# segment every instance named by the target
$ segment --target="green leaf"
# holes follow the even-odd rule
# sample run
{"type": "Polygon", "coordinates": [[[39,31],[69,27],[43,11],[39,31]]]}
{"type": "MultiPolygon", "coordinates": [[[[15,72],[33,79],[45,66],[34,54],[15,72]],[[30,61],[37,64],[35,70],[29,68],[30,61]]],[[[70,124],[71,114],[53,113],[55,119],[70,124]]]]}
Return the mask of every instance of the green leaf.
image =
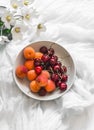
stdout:
{"type": "Polygon", "coordinates": [[[11,29],[7,29],[7,28],[3,30],[3,35],[7,36],[11,33],[11,29]]]}
{"type": "Polygon", "coordinates": [[[0,26],[1,28],[4,24],[4,22],[0,20],[0,26]]]}

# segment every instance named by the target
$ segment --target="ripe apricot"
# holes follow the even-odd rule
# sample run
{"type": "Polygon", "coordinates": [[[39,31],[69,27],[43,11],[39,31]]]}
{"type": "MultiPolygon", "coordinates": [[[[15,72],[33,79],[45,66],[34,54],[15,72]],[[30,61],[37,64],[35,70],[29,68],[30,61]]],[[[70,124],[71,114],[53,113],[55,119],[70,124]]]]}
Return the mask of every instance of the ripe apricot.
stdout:
{"type": "Polygon", "coordinates": [[[27,72],[27,76],[28,80],[32,80],[36,79],[37,75],[35,71],[36,70],[31,70],[27,72]]]}
{"type": "Polygon", "coordinates": [[[36,80],[32,80],[34,81],[31,81],[30,85],[30,89],[31,91],[36,93],[37,92],[40,90],[40,86],[37,84],[36,80]]]}
{"type": "Polygon", "coordinates": [[[35,58],[41,59],[41,58],[43,55],[44,54],[40,52],[36,52],[35,54],[35,58]]]}
{"type": "Polygon", "coordinates": [[[23,52],[25,59],[33,59],[35,56],[35,50],[30,46],[26,47],[23,51],[23,52]]]}
{"type": "Polygon", "coordinates": [[[43,55],[44,54],[40,52],[36,52],[35,54],[35,58],[41,59],[41,58],[43,55]]]}
{"type": "Polygon", "coordinates": [[[40,74],[36,79],[37,82],[39,86],[44,87],[46,86],[48,82],[48,78],[44,75],[42,75],[40,74]]]}
{"type": "Polygon", "coordinates": [[[53,92],[56,88],[55,83],[51,80],[49,78],[48,83],[45,87],[46,91],[49,92],[53,92]]]}
{"type": "Polygon", "coordinates": [[[42,70],[41,75],[44,75],[48,78],[50,78],[50,73],[46,70],[42,70]]]}
{"type": "Polygon", "coordinates": [[[34,69],[34,60],[26,60],[24,64],[28,70],[34,69]]]}
{"type": "Polygon", "coordinates": [[[26,77],[28,69],[27,71],[27,69],[24,65],[21,65],[17,66],[17,67],[15,72],[17,77],[22,79],[26,77]]]}

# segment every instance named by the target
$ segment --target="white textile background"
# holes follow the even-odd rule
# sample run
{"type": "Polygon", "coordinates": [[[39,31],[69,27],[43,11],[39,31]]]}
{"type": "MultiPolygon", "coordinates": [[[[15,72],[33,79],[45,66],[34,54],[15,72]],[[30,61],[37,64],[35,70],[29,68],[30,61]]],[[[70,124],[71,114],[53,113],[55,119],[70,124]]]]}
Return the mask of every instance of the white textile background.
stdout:
{"type": "MultiPolygon", "coordinates": [[[[46,0],[48,1],[42,0],[35,0],[34,5],[39,11],[44,18],[46,22],[47,31],[39,36],[32,37],[32,34],[20,42],[18,41],[13,41],[10,43],[1,47],[0,48],[0,130],[94,130],[94,72],[93,74],[94,68],[94,0],[46,0]],[[22,48],[30,42],[28,41],[34,42],[40,40],[49,40],[54,41],[65,47],[73,56],[75,60],[76,66],[76,79],[71,90],[67,92],[64,96],[56,100],[43,102],[32,99],[24,95],[18,88],[13,79],[12,72],[13,67],[16,55],[20,50],[22,48]]],[[[0,5],[3,5],[8,2],[8,0],[4,1],[0,0],[0,5]]]]}

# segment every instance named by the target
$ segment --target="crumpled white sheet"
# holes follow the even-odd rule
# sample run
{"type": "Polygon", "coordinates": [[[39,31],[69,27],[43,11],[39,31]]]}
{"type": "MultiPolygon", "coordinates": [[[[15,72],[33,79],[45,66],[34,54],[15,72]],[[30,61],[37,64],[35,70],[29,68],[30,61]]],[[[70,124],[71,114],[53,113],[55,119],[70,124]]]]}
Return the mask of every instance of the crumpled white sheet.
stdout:
{"type": "MultiPolygon", "coordinates": [[[[46,0],[48,1],[40,0],[35,0],[34,6],[37,8],[44,17],[46,21],[47,31],[39,36],[32,37],[32,34],[28,37],[22,41],[14,41],[1,47],[0,48],[0,130],[93,130],[94,128],[94,72],[93,74],[94,68],[94,11],[94,1],[84,0],[46,0]],[[38,101],[30,98],[23,94],[19,89],[15,83],[13,79],[12,71],[15,59],[17,54],[20,50],[22,48],[30,42],[28,41],[34,42],[39,40],[51,40],[63,45],[68,51],[72,54],[76,64],[76,78],[74,83],[71,89],[62,97],[58,99],[51,101],[38,101]]],[[[8,0],[5,1],[8,2],[8,0]]]]}

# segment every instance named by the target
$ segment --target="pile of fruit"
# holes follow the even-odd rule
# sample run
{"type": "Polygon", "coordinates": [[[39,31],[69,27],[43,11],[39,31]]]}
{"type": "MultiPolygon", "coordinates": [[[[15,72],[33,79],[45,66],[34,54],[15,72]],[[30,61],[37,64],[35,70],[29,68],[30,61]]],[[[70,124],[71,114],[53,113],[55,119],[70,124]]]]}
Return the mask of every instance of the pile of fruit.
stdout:
{"type": "Polygon", "coordinates": [[[57,88],[61,90],[61,91],[65,91],[67,89],[67,85],[66,83],[68,79],[67,73],[67,69],[66,66],[62,65],[61,61],[57,58],[59,57],[55,55],[55,50],[51,47],[48,48],[45,46],[40,47],[38,52],[36,52],[30,45],[23,50],[23,56],[25,60],[24,64],[22,65],[17,66],[16,70],[15,72],[17,77],[21,79],[25,79],[24,78],[28,79],[30,83],[29,87],[32,93],[37,93],[41,96],[45,96],[48,93],[50,93],[56,90],[57,88]]]}

